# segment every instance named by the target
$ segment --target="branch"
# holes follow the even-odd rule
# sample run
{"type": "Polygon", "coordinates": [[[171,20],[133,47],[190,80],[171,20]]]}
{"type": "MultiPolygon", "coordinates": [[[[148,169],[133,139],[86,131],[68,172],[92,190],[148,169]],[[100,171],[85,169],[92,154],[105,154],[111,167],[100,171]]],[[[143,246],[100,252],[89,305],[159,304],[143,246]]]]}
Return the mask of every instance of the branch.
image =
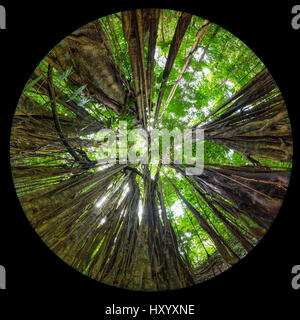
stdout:
{"type": "Polygon", "coordinates": [[[207,32],[207,28],[203,28],[206,26],[211,23],[207,20],[205,20],[204,25],[201,26],[196,36],[195,40],[189,53],[186,58],[184,63],[181,69],[171,90],[166,102],[165,101],[164,107],[160,116],[159,121],[161,120],[163,116],[165,111],[172,99],[178,86],[180,81],[185,73],[191,62],[192,57],[195,51],[196,51],[200,44],[203,40],[207,32]]]}
{"type": "Polygon", "coordinates": [[[124,170],[129,170],[141,176],[142,177],[144,176],[142,174],[138,169],[134,168],[127,166],[129,167],[125,167],[124,170]]]}
{"type": "Polygon", "coordinates": [[[52,81],[53,71],[52,67],[49,63],[48,68],[48,84],[49,96],[51,103],[52,112],[55,128],[63,144],[72,157],[76,160],[75,161],[83,165],[88,165],[89,168],[93,163],[87,156],[84,152],[85,161],[83,162],[68,142],[64,135],[63,135],[60,123],[57,115],[57,111],[55,99],[55,93],[52,81]]]}
{"type": "Polygon", "coordinates": [[[162,102],[166,84],[168,80],[170,74],[176,57],[182,41],[186,31],[191,21],[192,15],[187,13],[183,13],[180,17],[178,21],[176,29],[171,43],[167,60],[163,74],[163,77],[158,98],[155,113],[153,128],[155,128],[162,102]]]}

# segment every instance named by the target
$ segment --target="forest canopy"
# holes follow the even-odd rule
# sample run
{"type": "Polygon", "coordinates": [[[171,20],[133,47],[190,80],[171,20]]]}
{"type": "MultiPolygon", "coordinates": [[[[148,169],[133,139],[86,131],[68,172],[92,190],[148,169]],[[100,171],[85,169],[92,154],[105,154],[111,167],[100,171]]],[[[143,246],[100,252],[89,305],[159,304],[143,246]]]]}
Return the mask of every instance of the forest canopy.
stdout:
{"type": "MultiPolygon", "coordinates": [[[[10,144],[11,167],[16,191],[25,213],[33,227],[48,247],[64,261],[80,272],[103,283],[127,289],[153,291],[185,288],[213,277],[236,263],[252,250],[270,227],[280,208],[288,186],[292,162],[292,138],[288,113],[281,92],[264,64],[245,44],[223,28],[207,20],[190,14],[170,10],[141,9],[116,13],[96,20],[78,29],[57,44],[40,62],[26,84],[19,100],[13,120],[10,144]],[[118,135],[120,121],[127,121],[127,134],[139,128],[146,132],[147,150],[153,147],[149,138],[154,129],[204,130],[203,141],[192,141],[193,150],[201,143],[203,147],[203,172],[198,175],[188,175],[186,169],[201,164],[175,163],[172,151],[170,163],[138,163],[123,162],[119,140],[116,148],[104,138],[99,138],[98,132],[106,128],[118,135]],[[117,155],[115,163],[108,163],[98,155],[108,154],[114,147],[117,155]]],[[[137,153],[143,141],[138,141],[135,149],[137,153]]],[[[160,146],[159,152],[162,156],[167,151],[160,146]]]]}

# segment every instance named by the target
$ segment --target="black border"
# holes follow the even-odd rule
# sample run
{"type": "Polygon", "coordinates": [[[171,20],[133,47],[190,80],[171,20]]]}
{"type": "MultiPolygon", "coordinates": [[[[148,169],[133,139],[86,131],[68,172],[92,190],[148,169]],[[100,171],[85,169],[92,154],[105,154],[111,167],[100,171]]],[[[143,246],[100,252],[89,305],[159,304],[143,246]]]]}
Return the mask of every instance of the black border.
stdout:
{"type": "MultiPolygon", "coordinates": [[[[294,153],[293,170],[289,188],[282,208],[271,228],[255,249],[236,265],[215,278],[193,287],[181,290],[157,293],[147,293],[123,290],[101,284],[77,272],[67,265],[51,252],[34,231],[23,213],[15,193],[10,173],[9,160],[9,140],[10,128],[15,106],[26,82],[34,68],[47,52],[62,39],[77,28],[101,16],[126,9],[140,7],[130,1],[122,6],[96,1],[86,1],[82,3],[67,1],[24,2],[10,1],[1,1],[7,12],[7,30],[0,30],[0,91],[2,152],[1,156],[2,208],[0,215],[0,263],[7,268],[7,290],[0,290],[0,307],[23,304],[27,307],[22,312],[34,315],[41,304],[44,308],[43,317],[50,313],[54,316],[58,316],[59,307],[70,315],[81,313],[86,316],[96,312],[97,318],[104,318],[104,308],[113,304],[123,305],[176,304],[197,304],[197,318],[208,316],[219,316],[232,317],[249,315],[257,317],[268,316],[284,310],[286,316],[296,310],[300,295],[300,290],[293,290],[291,286],[291,268],[300,262],[299,238],[300,216],[297,206],[297,178],[299,174],[297,167],[297,156],[299,129],[297,114],[299,107],[299,50],[300,30],[293,30],[291,26],[291,9],[296,3],[292,1],[277,3],[270,2],[264,7],[262,1],[250,3],[227,1],[221,3],[207,2],[184,1],[184,7],[164,2],[149,3],[149,7],[157,7],[185,11],[206,18],[228,30],[243,41],[260,57],[271,73],[278,85],[285,99],[291,120],[294,142],[294,153]]],[[[9,307],[12,314],[19,309],[9,307]]]]}

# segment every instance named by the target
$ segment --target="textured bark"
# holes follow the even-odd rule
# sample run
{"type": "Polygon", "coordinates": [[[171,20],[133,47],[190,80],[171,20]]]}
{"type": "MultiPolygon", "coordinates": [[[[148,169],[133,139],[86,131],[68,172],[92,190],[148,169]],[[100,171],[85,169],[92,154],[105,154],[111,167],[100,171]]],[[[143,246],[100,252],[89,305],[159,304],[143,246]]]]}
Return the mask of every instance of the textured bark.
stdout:
{"type": "Polygon", "coordinates": [[[146,127],[147,117],[147,109],[149,112],[148,87],[146,69],[145,61],[144,48],[144,42],[145,36],[148,31],[149,27],[149,20],[143,20],[143,16],[151,17],[151,15],[155,13],[147,10],[135,10],[133,11],[128,11],[122,12],[123,30],[124,35],[128,45],[131,67],[133,78],[135,95],[137,107],[138,115],[138,119],[142,122],[144,127],[146,127]],[[143,23],[145,21],[148,23],[143,23]]]}
{"type": "Polygon", "coordinates": [[[155,49],[156,45],[158,28],[159,22],[160,10],[158,9],[151,9],[150,29],[149,34],[148,58],[147,73],[147,84],[149,91],[149,105],[152,112],[152,106],[153,84],[154,62],[155,49]]]}
{"type": "MultiPolygon", "coordinates": [[[[213,196],[217,194],[223,198],[228,200],[242,213],[248,216],[256,222],[262,227],[269,227],[271,223],[276,216],[280,208],[287,189],[290,176],[290,170],[277,171],[273,170],[262,169],[255,167],[240,167],[222,166],[206,164],[203,173],[199,176],[192,176],[191,178],[203,192],[213,196]]],[[[172,166],[181,173],[185,174],[183,168],[179,166],[172,166]]]]}
{"type": "MultiPolygon", "coordinates": [[[[61,143],[53,120],[53,116],[50,110],[27,97],[23,95],[20,98],[14,117],[11,131],[10,148],[11,159],[13,159],[21,153],[23,157],[29,156],[34,152],[66,152],[65,148],[61,143]]],[[[82,136],[90,134],[98,131],[99,127],[98,123],[94,121],[90,123],[89,118],[85,121],[72,118],[59,114],[58,117],[62,132],[65,137],[72,140],[73,142],[77,140],[82,136]]]]}
{"type": "Polygon", "coordinates": [[[163,223],[161,222],[158,211],[157,198],[156,194],[157,188],[155,180],[152,180],[147,166],[144,170],[144,201],[143,205],[144,209],[141,223],[137,239],[137,244],[134,253],[133,259],[134,271],[130,278],[129,284],[131,289],[142,290],[165,290],[182,288],[193,284],[193,277],[179,254],[177,241],[172,227],[166,215],[162,194],[159,194],[162,211],[162,215],[163,223]]]}
{"type": "Polygon", "coordinates": [[[205,139],[240,152],[248,156],[288,162],[292,160],[292,141],[291,128],[287,110],[283,98],[270,74],[265,71],[261,71],[250,83],[246,85],[237,93],[214,111],[210,116],[211,117],[218,112],[223,111],[217,118],[201,126],[204,131],[205,139]]]}
{"type": "Polygon", "coordinates": [[[126,95],[122,81],[121,71],[118,69],[111,51],[106,45],[108,42],[99,22],[95,21],[80,28],[67,37],[55,47],[47,61],[58,70],[66,70],[72,66],[75,72],[72,73],[69,78],[77,85],[80,86],[87,84],[87,89],[90,95],[100,103],[103,104],[117,113],[121,113],[125,101],[126,95]]]}

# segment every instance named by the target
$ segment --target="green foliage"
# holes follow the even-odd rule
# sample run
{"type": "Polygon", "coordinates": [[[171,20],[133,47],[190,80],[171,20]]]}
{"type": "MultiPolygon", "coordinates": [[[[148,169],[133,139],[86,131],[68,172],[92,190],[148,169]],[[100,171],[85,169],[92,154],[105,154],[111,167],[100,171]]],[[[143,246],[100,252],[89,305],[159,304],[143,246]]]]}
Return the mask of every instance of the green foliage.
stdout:
{"type": "MultiPolygon", "coordinates": [[[[246,45],[229,32],[218,26],[212,25],[206,35],[193,53],[190,63],[179,84],[171,101],[158,124],[158,128],[164,128],[171,130],[178,128],[182,131],[198,123],[204,123],[206,116],[253,78],[264,66],[261,62],[246,45]],[[200,59],[207,45],[209,46],[201,62],[200,59]]],[[[182,250],[186,250],[193,266],[197,266],[207,259],[207,254],[212,255],[216,252],[216,248],[206,232],[202,229],[197,221],[178,196],[166,176],[174,183],[189,203],[196,208],[208,224],[215,228],[226,240],[231,240],[232,236],[202,198],[196,197],[191,186],[186,179],[168,166],[163,166],[161,170],[160,179],[166,203],[167,214],[173,226],[182,250]]],[[[167,83],[161,83],[164,69],[180,13],[172,10],[164,10],[159,26],[155,57],[153,99],[154,107],[148,118],[148,126],[152,125],[159,92],[165,91],[159,116],[161,116],[166,102],[189,53],[192,47],[197,33],[204,22],[203,18],[193,16],[192,22],[188,28],[180,47],[167,83]]],[[[77,115],[65,106],[69,102],[75,102],[77,106],[96,120],[100,121],[108,128],[116,132],[120,121],[127,120],[129,132],[137,127],[135,113],[129,112],[129,108],[136,106],[136,99],[129,96],[121,114],[117,114],[90,96],[86,84],[79,86],[72,81],[71,76],[74,71],[72,66],[65,70],[54,70],[53,83],[66,97],[59,102],[59,97],[55,98],[58,115],[66,117],[62,120],[77,119],[77,115]]],[[[121,20],[115,14],[99,20],[111,44],[113,50],[115,61],[133,88],[134,84],[126,40],[123,33],[121,20]]],[[[205,140],[204,145],[204,162],[209,163],[239,166],[251,164],[249,160],[242,154],[205,140]]],[[[33,166],[52,166],[73,168],[77,166],[66,151],[60,151],[55,149],[51,154],[43,153],[42,149],[39,156],[31,156],[26,158],[23,163],[33,166]]],[[[48,64],[47,60],[43,59],[37,68],[43,73],[26,84],[23,93],[38,103],[41,109],[50,111],[52,102],[46,94],[40,94],[39,87],[41,81],[46,81],[48,64]]],[[[97,151],[104,149],[102,142],[97,140],[93,134],[82,134],[77,142],[72,141],[73,145],[86,153],[90,160],[97,160],[97,151]]],[[[255,159],[265,166],[282,168],[291,167],[291,163],[282,163],[265,159],[255,159]]],[[[142,199],[144,195],[143,178],[136,176],[142,199]]],[[[156,174],[158,167],[151,164],[150,169],[152,179],[156,174]]],[[[47,178],[41,182],[48,182],[49,186],[59,182],[54,179],[47,178]]],[[[147,65],[147,54],[148,49],[146,40],[145,45],[145,60],[147,65]]],[[[80,192],[84,193],[94,185],[90,185],[80,192]]],[[[94,256],[102,244],[100,243],[93,254],[94,256]]],[[[238,244],[234,244],[235,248],[241,249],[238,244]]],[[[142,165],[136,167],[142,172],[142,165]]],[[[128,142],[128,146],[132,147],[133,143],[128,142]]],[[[249,224],[254,223],[249,218],[249,224]]],[[[94,167],[91,171],[97,171],[94,167]]],[[[68,179],[70,175],[62,179],[68,179]]],[[[222,209],[218,208],[222,212],[226,214],[222,209]]]]}
{"type": "Polygon", "coordinates": [[[83,91],[87,86],[87,84],[85,84],[83,85],[76,90],[71,96],[72,97],[70,97],[65,101],[68,102],[75,99],[79,94],[83,92],[83,91]]]}
{"type": "Polygon", "coordinates": [[[73,68],[72,66],[70,67],[62,74],[56,77],[58,78],[56,78],[57,82],[56,84],[57,86],[63,81],[71,74],[73,68]]]}

